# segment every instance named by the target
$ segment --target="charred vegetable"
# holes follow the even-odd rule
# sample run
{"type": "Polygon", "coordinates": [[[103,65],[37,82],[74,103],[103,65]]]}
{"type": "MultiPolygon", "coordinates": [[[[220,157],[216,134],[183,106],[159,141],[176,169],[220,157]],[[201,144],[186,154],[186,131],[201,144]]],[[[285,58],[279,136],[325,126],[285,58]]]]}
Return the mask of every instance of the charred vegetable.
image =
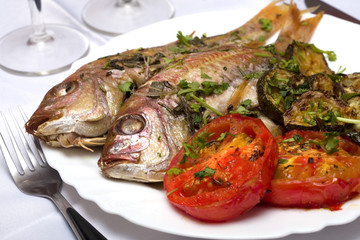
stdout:
{"type": "Polygon", "coordinates": [[[262,110],[267,116],[273,120],[278,123],[283,123],[283,114],[291,105],[294,100],[303,93],[309,90],[309,85],[307,84],[303,75],[298,73],[279,68],[276,68],[265,73],[259,80],[257,84],[257,90],[259,105],[262,110]]]}
{"type": "Polygon", "coordinates": [[[336,81],[334,81],[333,75],[323,73],[319,73],[308,77],[307,80],[308,84],[309,84],[311,89],[315,91],[319,91],[324,92],[337,97],[341,95],[342,91],[340,84],[336,81]]]}
{"type": "Polygon", "coordinates": [[[316,130],[339,131],[343,131],[346,124],[337,120],[338,117],[349,119],[356,119],[356,114],[350,106],[345,101],[337,99],[330,95],[319,91],[308,91],[300,96],[297,100],[293,102],[291,106],[284,114],[284,124],[286,128],[291,129],[316,130]]]}
{"type": "Polygon", "coordinates": [[[333,52],[329,51],[323,51],[319,49],[312,44],[302,43],[294,41],[292,45],[289,46],[285,54],[294,58],[299,66],[299,70],[302,74],[306,76],[310,76],[318,73],[322,73],[333,74],[333,71],[329,68],[326,60],[323,54],[324,52],[331,56],[328,59],[333,60],[335,56],[333,52]]]}
{"type": "Polygon", "coordinates": [[[189,140],[185,143],[180,151],[172,160],[164,179],[164,188],[170,203],[194,217],[206,221],[225,221],[239,216],[255,206],[265,194],[273,175],[277,157],[277,146],[273,137],[261,120],[242,116],[238,114],[230,114],[216,119],[201,129],[189,140]]]}
{"type": "Polygon", "coordinates": [[[360,147],[347,139],[339,137],[337,132],[302,131],[294,130],[276,138],[279,149],[279,153],[278,164],[268,193],[262,201],[274,205],[284,207],[303,207],[308,208],[333,207],[353,197],[359,193],[360,173],[360,147]]]}
{"type": "MultiPolygon", "coordinates": [[[[341,97],[342,99],[348,103],[351,108],[353,108],[357,115],[357,118],[359,122],[360,122],[359,117],[360,119],[360,73],[354,73],[345,76],[341,78],[340,83],[342,88],[344,92],[341,97]]],[[[343,134],[346,136],[350,138],[355,142],[359,144],[360,144],[360,123],[356,123],[352,126],[352,128],[351,129],[347,129],[347,131],[343,134]]]]}

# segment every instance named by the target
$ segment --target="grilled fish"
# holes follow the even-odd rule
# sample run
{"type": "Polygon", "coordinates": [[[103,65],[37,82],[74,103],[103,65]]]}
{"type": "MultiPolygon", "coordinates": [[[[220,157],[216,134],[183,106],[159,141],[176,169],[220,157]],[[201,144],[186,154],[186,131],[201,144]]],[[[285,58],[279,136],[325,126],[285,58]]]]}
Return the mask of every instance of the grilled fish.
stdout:
{"type": "MultiPolygon", "coordinates": [[[[240,102],[245,99],[256,96],[256,83],[252,76],[258,72],[262,72],[269,68],[269,60],[273,58],[269,52],[261,49],[243,47],[236,45],[225,45],[210,51],[190,54],[181,60],[181,64],[174,67],[165,69],[154,76],[137,90],[122,106],[115,122],[109,130],[107,140],[98,163],[103,174],[108,177],[143,182],[157,182],[162,181],[165,172],[170,161],[183,144],[192,134],[189,120],[185,114],[176,114],[177,108],[186,104],[191,105],[182,99],[180,92],[184,93],[193,91],[196,87],[209,85],[226,86],[219,94],[212,94],[197,98],[206,108],[213,109],[219,115],[225,114],[229,106],[229,102],[233,102],[233,95],[246,87],[250,86],[242,96],[234,102],[240,102]],[[179,89],[179,85],[186,84],[190,89],[179,89]]],[[[308,40],[320,19],[322,14],[307,20],[310,24],[302,24],[299,10],[292,4],[292,22],[296,25],[287,25],[280,34],[276,46],[279,51],[285,51],[284,47],[294,39],[308,40]]],[[[271,124],[270,120],[265,120],[271,124]]]]}
{"type": "Polygon", "coordinates": [[[65,147],[80,146],[87,149],[92,146],[103,145],[105,141],[105,136],[109,128],[114,121],[117,114],[127,95],[117,87],[125,82],[131,82],[138,86],[142,85],[158,72],[174,64],[182,58],[193,52],[205,51],[225,45],[232,44],[255,47],[263,45],[265,40],[269,38],[282,27],[285,21],[289,7],[284,4],[278,5],[279,1],[274,1],[262,10],[244,25],[226,34],[212,37],[194,37],[184,36],[179,33],[178,41],[162,46],[145,49],[135,49],[126,51],[120,54],[104,57],[83,66],[62,82],[52,88],[45,96],[37,109],[26,124],[26,128],[28,132],[40,138],[48,144],[55,147],[65,147]],[[259,19],[265,19],[271,23],[271,28],[264,26],[259,19]]]}

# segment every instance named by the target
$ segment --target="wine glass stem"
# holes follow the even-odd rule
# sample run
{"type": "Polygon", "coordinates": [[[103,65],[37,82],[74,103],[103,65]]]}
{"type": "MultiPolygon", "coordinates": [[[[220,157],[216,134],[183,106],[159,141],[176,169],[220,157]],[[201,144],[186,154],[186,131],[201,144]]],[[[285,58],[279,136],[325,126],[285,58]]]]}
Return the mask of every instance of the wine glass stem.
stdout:
{"type": "Polygon", "coordinates": [[[136,0],[117,0],[115,6],[118,7],[124,7],[128,6],[128,7],[132,6],[135,7],[139,5],[138,1],[136,0]]]}
{"type": "Polygon", "coordinates": [[[31,19],[33,31],[30,35],[28,40],[28,44],[32,45],[35,44],[51,41],[53,40],[52,36],[51,36],[46,32],[45,25],[43,20],[42,9],[41,0],[28,0],[29,2],[31,19]]]}

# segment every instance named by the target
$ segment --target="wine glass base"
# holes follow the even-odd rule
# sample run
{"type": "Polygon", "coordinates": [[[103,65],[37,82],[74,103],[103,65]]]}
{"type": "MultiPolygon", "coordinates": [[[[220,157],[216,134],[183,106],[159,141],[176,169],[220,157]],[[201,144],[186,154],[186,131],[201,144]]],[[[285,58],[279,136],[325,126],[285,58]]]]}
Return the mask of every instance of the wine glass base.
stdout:
{"type": "Polygon", "coordinates": [[[46,75],[56,73],[68,69],[72,63],[87,54],[89,47],[89,41],[83,34],[76,30],[67,26],[52,24],[46,24],[46,32],[52,36],[53,40],[32,44],[28,42],[29,36],[32,32],[32,27],[30,26],[18,29],[6,35],[0,39],[0,65],[4,70],[23,75],[46,75]]]}
{"type": "Polygon", "coordinates": [[[133,0],[129,3],[126,3],[121,6],[117,6],[117,0],[92,0],[83,8],[82,17],[85,23],[92,28],[103,33],[113,35],[122,34],[143,26],[159,21],[171,18],[174,15],[175,11],[173,4],[167,0],[133,0]]]}

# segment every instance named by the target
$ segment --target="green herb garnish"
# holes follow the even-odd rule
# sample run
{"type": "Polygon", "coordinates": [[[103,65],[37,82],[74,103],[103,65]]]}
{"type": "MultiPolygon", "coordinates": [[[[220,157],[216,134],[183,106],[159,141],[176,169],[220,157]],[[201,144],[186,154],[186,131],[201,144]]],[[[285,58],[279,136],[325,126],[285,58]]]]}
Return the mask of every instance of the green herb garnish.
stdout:
{"type": "Polygon", "coordinates": [[[256,115],[257,117],[258,113],[257,111],[252,111],[248,109],[251,107],[251,99],[247,99],[243,101],[242,101],[237,109],[233,111],[230,111],[230,113],[238,113],[244,115],[256,115]]]}
{"type": "Polygon", "coordinates": [[[187,35],[183,35],[181,31],[178,31],[177,36],[179,43],[188,47],[190,46],[190,45],[189,41],[193,39],[191,36],[187,35]]]}
{"type": "Polygon", "coordinates": [[[196,178],[200,178],[201,181],[204,177],[211,177],[216,171],[216,169],[213,169],[206,166],[205,169],[198,172],[194,173],[194,177],[196,178]]]}
{"type": "Polygon", "coordinates": [[[220,84],[210,81],[205,81],[200,84],[196,82],[188,82],[184,79],[179,82],[178,87],[179,89],[177,94],[180,96],[184,96],[186,100],[194,99],[197,102],[204,107],[211,110],[212,111],[216,114],[220,116],[222,116],[222,114],[217,110],[212,107],[206,103],[204,99],[200,96],[208,96],[212,94],[220,94],[224,92],[229,86],[229,84],[224,82],[220,84]]]}
{"type": "Polygon", "coordinates": [[[260,17],[259,22],[261,25],[261,29],[267,32],[270,32],[272,29],[272,20],[270,19],[261,18],[260,17]]]}
{"type": "Polygon", "coordinates": [[[354,97],[360,96],[360,93],[345,93],[347,94],[342,94],[341,97],[344,101],[347,101],[354,97]]]}
{"type": "Polygon", "coordinates": [[[182,171],[182,170],[178,168],[173,167],[171,168],[167,171],[167,175],[179,175],[182,171]]]}
{"type": "Polygon", "coordinates": [[[203,69],[201,69],[201,78],[206,79],[211,79],[209,80],[213,79],[205,73],[204,74],[203,69]]]}
{"type": "Polygon", "coordinates": [[[133,82],[129,81],[118,85],[119,88],[121,92],[125,93],[130,92],[132,92],[133,86],[134,85],[133,82]]]}
{"type": "Polygon", "coordinates": [[[316,141],[309,141],[309,142],[318,146],[322,148],[327,154],[331,154],[335,152],[339,151],[337,147],[338,147],[339,143],[339,139],[337,137],[341,134],[338,132],[329,132],[322,134],[327,138],[325,138],[318,142],[316,141]]]}
{"type": "Polygon", "coordinates": [[[219,142],[220,142],[224,140],[226,136],[236,137],[235,136],[235,135],[228,132],[224,132],[220,134],[220,136],[215,140],[219,142]]]}
{"type": "Polygon", "coordinates": [[[278,159],[278,164],[284,164],[288,162],[288,159],[278,159]]]}
{"type": "Polygon", "coordinates": [[[316,47],[314,44],[302,43],[294,41],[295,44],[302,47],[307,47],[309,46],[313,52],[317,53],[326,54],[328,56],[328,60],[331,61],[336,61],[337,59],[337,57],[334,51],[328,51],[322,50],[316,47]]]}
{"type": "Polygon", "coordinates": [[[295,142],[300,143],[302,141],[302,137],[300,135],[296,134],[294,134],[292,138],[289,138],[282,141],[283,142],[295,142]]]}

